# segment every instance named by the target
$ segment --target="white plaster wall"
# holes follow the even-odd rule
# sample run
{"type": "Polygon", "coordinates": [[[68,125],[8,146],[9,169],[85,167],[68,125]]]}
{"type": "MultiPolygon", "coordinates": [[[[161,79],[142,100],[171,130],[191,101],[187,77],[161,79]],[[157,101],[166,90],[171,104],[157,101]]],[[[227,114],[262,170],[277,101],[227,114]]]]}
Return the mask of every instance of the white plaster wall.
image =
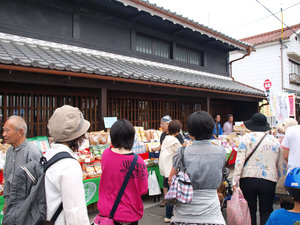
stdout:
{"type": "MultiPolygon", "coordinates": [[[[283,48],[283,88],[281,81],[281,54],[280,45],[279,41],[271,43],[263,44],[255,47],[256,51],[251,53],[251,55],[246,57],[243,59],[232,63],[232,74],[234,79],[245,84],[252,86],[259,89],[264,90],[263,84],[266,79],[270,79],[272,83],[271,91],[277,92],[277,91],[281,92],[282,88],[294,91],[300,92],[300,85],[292,84],[289,81],[289,58],[287,54],[293,52],[300,55],[300,40],[295,40],[295,33],[289,39],[284,41],[284,45],[288,48],[283,48]]],[[[238,58],[243,56],[243,54],[239,52],[231,52],[230,55],[230,61],[238,58]]],[[[297,33],[300,32],[298,29],[297,33]]]]}
{"type": "MultiPolygon", "coordinates": [[[[251,55],[246,57],[243,59],[232,63],[232,75],[235,80],[259,89],[264,90],[263,84],[266,79],[270,79],[272,83],[272,90],[274,91],[281,90],[281,71],[280,50],[280,46],[279,42],[274,43],[258,46],[255,47],[256,51],[251,53],[251,55]]],[[[230,61],[236,58],[242,54],[235,52],[230,53],[230,61]]]]}
{"type": "MultiPolygon", "coordinates": [[[[299,55],[300,57],[300,41],[298,37],[298,40],[295,40],[296,35],[294,33],[290,38],[286,45],[288,47],[283,49],[284,55],[284,71],[283,76],[284,74],[284,88],[292,90],[296,90],[296,91],[300,92],[300,85],[292,84],[289,81],[289,72],[290,74],[289,65],[289,59],[287,54],[293,52],[299,55]]],[[[300,64],[300,61],[297,62],[300,64]]]]}

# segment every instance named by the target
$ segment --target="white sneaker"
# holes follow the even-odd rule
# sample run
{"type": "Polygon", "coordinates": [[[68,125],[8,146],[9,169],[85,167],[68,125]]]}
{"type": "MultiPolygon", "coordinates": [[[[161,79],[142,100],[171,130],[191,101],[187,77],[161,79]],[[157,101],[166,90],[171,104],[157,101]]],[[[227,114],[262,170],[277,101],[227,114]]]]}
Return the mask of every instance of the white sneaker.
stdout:
{"type": "Polygon", "coordinates": [[[173,218],[170,218],[164,217],[164,222],[166,223],[170,223],[172,219],[173,218]]]}

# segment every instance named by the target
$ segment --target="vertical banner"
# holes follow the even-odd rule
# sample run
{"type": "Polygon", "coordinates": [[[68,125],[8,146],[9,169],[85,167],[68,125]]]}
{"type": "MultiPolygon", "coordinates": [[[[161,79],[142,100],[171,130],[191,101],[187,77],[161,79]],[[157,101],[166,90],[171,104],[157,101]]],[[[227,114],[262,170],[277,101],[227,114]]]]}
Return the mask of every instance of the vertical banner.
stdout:
{"type": "Polygon", "coordinates": [[[289,116],[291,116],[295,118],[295,96],[294,94],[290,94],[289,96],[288,94],[289,103],[290,111],[289,116]]]}

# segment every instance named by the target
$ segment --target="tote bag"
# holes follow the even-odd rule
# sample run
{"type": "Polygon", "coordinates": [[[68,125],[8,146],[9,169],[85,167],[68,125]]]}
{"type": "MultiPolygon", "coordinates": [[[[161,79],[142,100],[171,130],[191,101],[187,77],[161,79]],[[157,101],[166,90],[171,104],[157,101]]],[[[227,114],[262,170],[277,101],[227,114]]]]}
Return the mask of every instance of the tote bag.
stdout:
{"type": "Polygon", "coordinates": [[[251,225],[251,221],[250,212],[247,201],[244,198],[242,191],[238,186],[233,193],[232,198],[227,203],[227,225],[251,225]]]}
{"type": "Polygon", "coordinates": [[[159,185],[155,171],[154,172],[153,170],[149,172],[148,179],[149,196],[159,195],[161,194],[161,190],[159,185]]]}

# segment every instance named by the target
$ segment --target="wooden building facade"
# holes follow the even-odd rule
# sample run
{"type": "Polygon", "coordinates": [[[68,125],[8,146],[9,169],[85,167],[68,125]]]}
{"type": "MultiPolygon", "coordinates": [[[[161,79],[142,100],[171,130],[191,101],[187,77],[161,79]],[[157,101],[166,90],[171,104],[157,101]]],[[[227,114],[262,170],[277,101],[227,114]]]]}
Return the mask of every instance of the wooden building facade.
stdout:
{"type": "Polygon", "coordinates": [[[136,126],[142,126],[146,129],[158,128],[161,117],[168,114],[173,118],[179,119],[184,125],[189,114],[198,110],[205,110],[213,114],[221,114],[224,123],[228,113],[233,113],[236,120],[245,120],[258,110],[258,101],[264,98],[264,92],[234,81],[230,76],[228,53],[234,50],[251,53],[251,46],[233,39],[201,25],[140,0],[84,1],[67,0],[61,1],[37,1],[4,0],[0,9],[0,128],[10,115],[23,115],[29,126],[28,136],[47,135],[47,121],[57,107],[68,104],[78,107],[91,123],[91,130],[103,130],[103,116],[115,116],[128,119],[136,126]]]}

